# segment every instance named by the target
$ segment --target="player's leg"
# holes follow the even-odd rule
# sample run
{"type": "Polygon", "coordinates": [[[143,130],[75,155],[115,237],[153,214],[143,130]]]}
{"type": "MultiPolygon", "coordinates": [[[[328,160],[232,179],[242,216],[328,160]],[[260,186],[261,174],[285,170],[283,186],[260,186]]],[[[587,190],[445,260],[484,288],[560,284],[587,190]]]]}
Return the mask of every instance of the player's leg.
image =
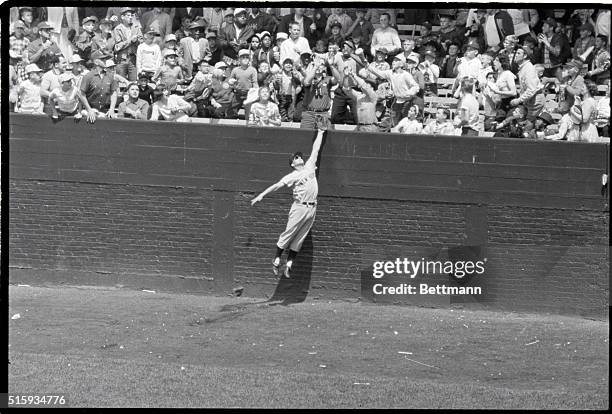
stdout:
{"type": "Polygon", "coordinates": [[[289,254],[288,256],[284,274],[286,278],[290,277],[291,268],[296,257],[302,246],[305,239],[312,227],[316,214],[316,208],[312,207],[307,207],[308,210],[306,215],[303,218],[299,228],[296,233],[289,246],[289,254]]]}
{"type": "Polygon", "coordinates": [[[273,263],[274,266],[280,266],[280,256],[283,250],[288,248],[300,230],[305,217],[308,213],[308,208],[307,206],[294,203],[290,210],[287,225],[285,231],[280,235],[277,244],[277,255],[273,263]]]}

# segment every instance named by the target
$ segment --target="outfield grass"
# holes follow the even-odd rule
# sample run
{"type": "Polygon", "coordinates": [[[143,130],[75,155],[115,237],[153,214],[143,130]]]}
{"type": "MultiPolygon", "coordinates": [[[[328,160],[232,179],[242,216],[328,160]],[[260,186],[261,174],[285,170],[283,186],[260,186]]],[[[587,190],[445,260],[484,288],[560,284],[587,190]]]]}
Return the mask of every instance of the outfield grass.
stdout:
{"type": "Polygon", "coordinates": [[[72,406],[191,407],[237,407],[508,408],[608,409],[608,375],[609,371],[608,322],[576,318],[476,311],[428,309],[340,302],[314,301],[288,306],[270,306],[255,299],[162,294],[112,289],[10,287],[10,316],[19,312],[22,318],[10,321],[9,392],[64,392],[72,406]]]}

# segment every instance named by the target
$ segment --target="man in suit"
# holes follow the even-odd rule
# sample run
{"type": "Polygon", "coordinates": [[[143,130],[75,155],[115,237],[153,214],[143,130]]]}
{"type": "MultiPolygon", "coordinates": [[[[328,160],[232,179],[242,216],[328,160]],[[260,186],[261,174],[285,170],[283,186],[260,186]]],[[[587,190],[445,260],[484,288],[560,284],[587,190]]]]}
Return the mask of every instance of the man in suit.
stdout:
{"type": "Polygon", "coordinates": [[[187,8],[175,8],[173,15],[171,12],[170,16],[172,19],[172,33],[180,28],[182,20],[185,16],[190,16],[192,21],[196,20],[196,17],[203,17],[203,8],[185,7],[187,8]]]}
{"type": "Polygon", "coordinates": [[[255,33],[254,29],[251,26],[247,25],[247,11],[243,8],[236,8],[234,11],[234,20],[233,24],[224,26],[219,33],[218,39],[221,47],[224,51],[225,55],[233,59],[237,59],[239,49],[248,49],[248,41],[255,33]]]}
{"type": "Polygon", "coordinates": [[[294,21],[297,22],[300,28],[300,32],[299,36],[305,38],[309,40],[313,37],[313,32],[317,30],[317,28],[312,19],[308,17],[304,14],[305,10],[304,8],[295,8],[295,12],[291,14],[282,17],[279,24],[278,31],[280,32],[289,33],[289,27],[290,23],[294,21]]]}

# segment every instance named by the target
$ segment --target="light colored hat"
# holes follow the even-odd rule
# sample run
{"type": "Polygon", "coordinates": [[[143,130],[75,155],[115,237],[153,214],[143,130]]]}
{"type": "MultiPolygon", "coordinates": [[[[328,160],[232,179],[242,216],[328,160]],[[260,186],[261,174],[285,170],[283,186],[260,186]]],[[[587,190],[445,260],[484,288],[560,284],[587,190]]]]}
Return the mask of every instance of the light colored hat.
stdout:
{"type": "Polygon", "coordinates": [[[71,80],[74,79],[74,75],[70,72],[65,72],[59,75],[59,82],[62,83],[69,81],[73,81],[71,80]]]}
{"type": "Polygon", "coordinates": [[[583,115],[582,110],[579,106],[575,105],[570,109],[570,113],[569,113],[571,121],[575,124],[581,124],[583,121],[583,115]]]}
{"type": "Polygon", "coordinates": [[[81,62],[84,60],[77,54],[73,54],[69,59],[69,63],[72,64],[81,62]]]}
{"type": "Polygon", "coordinates": [[[402,61],[404,63],[406,63],[406,57],[405,57],[403,52],[401,53],[400,53],[393,58],[393,60],[397,60],[395,59],[402,61]]]}
{"type": "Polygon", "coordinates": [[[225,62],[221,61],[219,62],[218,62],[214,65],[215,69],[218,69],[227,68],[227,64],[225,62]]]}
{"type": "Polygon", "coordinates": [[[276,34],[276,38],[277,40],[282,39],[288,39],[288,34],[284,32],[279,32],[276,34]]]}
{"type": "Polygon", "coordinates": [[[420,55],[414,52],[411,52],[406,59],[406,61],[411,61],[414,63],[418,64],[420,60],[420,55]]]}
{"type": "Polygon", "coordinates": [[[28,64],[25,68],[25,73],[28,74],[34,72],[42,72],[42,70],[35,64],[28,64]]]}
{"type": "Polygon", "coordinates": [[[236,16],[242,13],[246,13],[247,12],[246,9],[242,8],[236,8],[233,13],[233,14],[236,18],[236,16]]]}
{"type": "Polygon", "coordinates": [[[239,57],[246,56],[244,55],[249,56],[250,56],[250,54],[249,50],[245,49],[241,49],[238,54],[239,57]]]}
{"type": "Polygon", "coordinates": [[[85,17],[82,21],[82,25],[84,25],[88,22],[98,23],[98,18],[95,16],[87,16],[89,17],[85,17]]]}
{"type": "Polygon", "coordinates": [[[178,56],[176,51],[173,49],[166,49],[163,54],[164,57],[171,56],[171,55],[178,56]]]}
{"type": "Polygon", "coordinates": [[[105,61],[104,66],[106,68],[108,68],[116,66],[116,64],[113,59],[109,59],[105,61]]]}
{"type": "Polygon", "coordinates": [[[164,42],[173,41],[177,41],[177,39],[175,35],[173,34],[169,34],[165,36],[164,41],[164,42]]]}
{"type": "Polygon", "coordinates": [[[229,8],[227,9],[223,12],[224,17],[225,16],[234,16],[234,13],[233,8],[229,8]]]}
{"type": "Polygon", "coordinates": [[[271,35],[269,31],[262,31],[259,35],[260,39],[263,39],[264,36],[270,36],[271,38],[271,35]]]}

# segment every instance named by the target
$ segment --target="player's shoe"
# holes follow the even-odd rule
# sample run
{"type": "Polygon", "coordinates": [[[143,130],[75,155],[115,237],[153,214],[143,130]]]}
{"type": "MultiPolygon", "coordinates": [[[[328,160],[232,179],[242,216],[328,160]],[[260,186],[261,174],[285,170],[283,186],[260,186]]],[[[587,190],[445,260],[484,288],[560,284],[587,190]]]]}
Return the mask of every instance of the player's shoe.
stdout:
{"type": "Polygon", "coordinates": [[[285,266],[284,275],[285,278],[290,278],[290,275],[291,267],[287,266],[285,266]]]}
{"type": "Polygon", "coordinates": [[[279,276],[280,272],[280,264],[276,265],[278,264],[273,263],[272,266],[273,272],[275,276],[279,276]]]}

